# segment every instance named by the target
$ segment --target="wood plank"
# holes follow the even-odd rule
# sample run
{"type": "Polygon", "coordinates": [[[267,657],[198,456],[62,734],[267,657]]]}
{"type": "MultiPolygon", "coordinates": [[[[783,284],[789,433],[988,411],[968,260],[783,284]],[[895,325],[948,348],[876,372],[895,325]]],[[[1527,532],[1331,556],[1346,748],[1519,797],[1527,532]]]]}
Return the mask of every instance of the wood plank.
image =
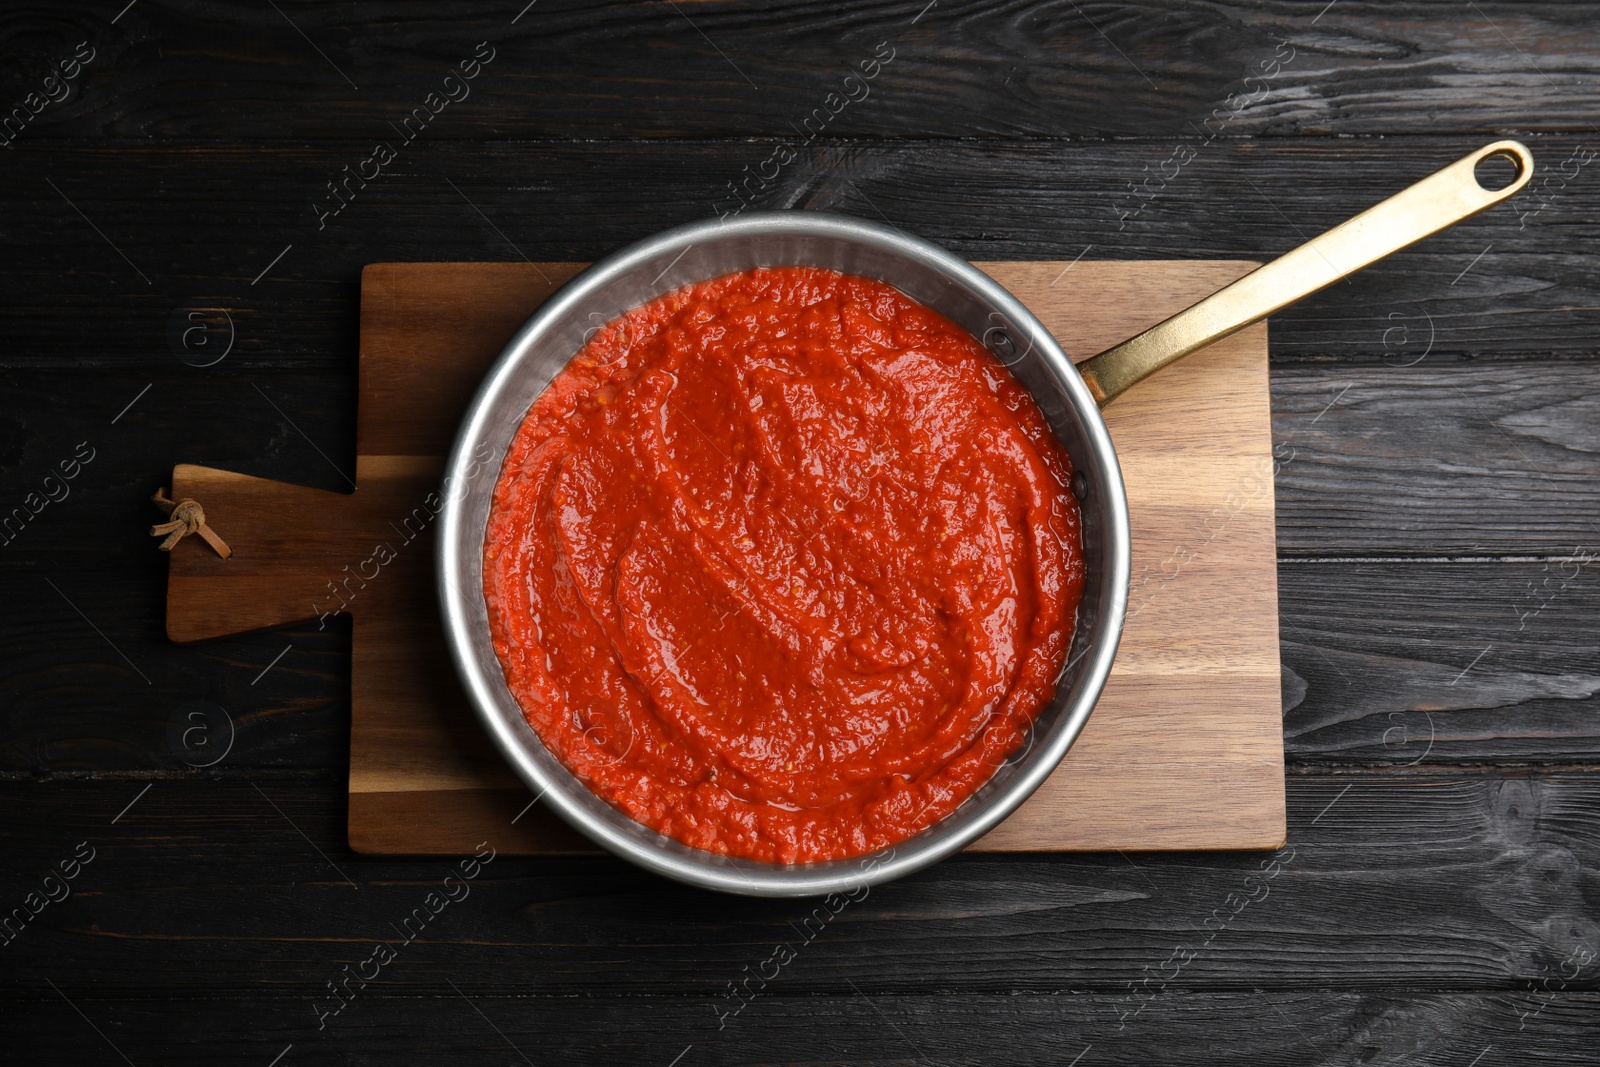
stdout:
{"type": "Polygon", "coordinates": [[[1559,3],[1484,2],[1441,17],[1427,3],[1341,3],[1326,13],[1295,4],[1101,2],[1077,11],[1036,0],[974,10],[883,0],[852,5],[848,19],[830,9],[743,2],[696,3],[691,18],[667,5],[600,5],[546,0],[525,14],[496,5],[455,0],[393,18],[372,2],[337,8],[285,0],[283,17],[269,10],[143,4],[116,22],[88,10],[22,18],[6,63],[30,89],[87,38],[98,53],[64,103],[47,108],[23,133],[32,144],[74,138],[345,139],[358,130],[380,139],[431,91],[456,95],[420,136],[585,138],[706,135],[823,136],[1128,136],[1188,131],[1237,93],[1249,101],[1224,127],[1228,135],[1314,131],[1354,135],[1535,128],[1585,131],[1600,102],[1595,92],[1600,36],[1581,10],[1559,3]],[[826,103],[874,53],[894,57],[868,83],[847,87],[855,102],[826,103]],[[492,49],[493,60],[468,84],[442,82],[462,61],[492,49]],[[804,119],[823,106],[828,119],[797,133],[804,119]]]}
{"type": "MultiPolygon", "coordinates": [[[[1277,486],[1285,501],[1280,520],[1280,551],[1289,556],[1399,554],[1434,558],[1467,555],[1577,555],[1600,548],[1600,379],[1590,362],[1521,363],[1488,368],[1469,361],[1424,361],[1415,365],[1280,369],[1274,376],[1274,437],[1283,457],[1277,486]]],[[[1401,364],[1423,355],[1415,346],[1401,364]]]]}
{"type": "Polygon", "coordinates": [[[1429,1062],[1466,1064],[1479,1055],[1483,1067],[1515,1063],[1586,1066],[1599,995],[1576,987],[1452,993],[1418,992],[1402,986],[1359,992],[1334,992],[1312,987],[1166,995],[1118,1030],[1128,1002],[1108,993],[884,996],[866,991],[818,997],[766,991],[719,1028],[730,1002],[709,996],[652,998],[483,996],[463,979],[460,995],[448,990],[430,997],[394,997],[370,986],[322,1030],[306,998],[260,989],[250,996],[109,998],[92,986],[65,988],[70,1004],[46,990],[20,998],[10,1046],[30,1063],[77,1065],[114,1054],[73,1009],[76,1004],[138,1064],[155,1058],[176,1064],[267,1063],[291,1045],[294,1064],[341,1064],[368,1059],[396,1065],[519,1060],[610,1067],[620,1062],[667,1064],[680,1054],[679,1067],[714,1063],[986,1063],[1003,1047],[1007,1064],[1059,1067],[1072,1061],[1135,1065],[1178,1062],[1258,1067],[1263,1064],[1361,1060],[1386,1063],[1426,1056],[1429,1062]]]}
{"type": "MultiPolygon", "coordinates": [[[[712,216],[746,157],[771,149],[760,141],[540,143],[487,141],[421,143],[320,231],[309,198],[352,161],[344,145],[217,144],[16,146],[17,165],[0,174],[0,213],[17,254],[0,267],[0,280],[19,308],[0,365],[188,375],[238,389],[239,412],[266,406],[239,374],[297,368],[345,371],[358,328],[354,283],[363,265],[376,260],[593,259],[670,225],[712,216]],[[171,317],[189,307],[221,307],[233,316],[235,348],[214,368],[184,367],[182,346],[168,335],[171,317]],[[45,171],[158,284],[149,286],[67,204],[32,176],[45,171]],[[529,190],[537,190],[541,210],[529,211],[529,190]],[[139,324],[108,331],[103,322],[139,324]]],[[[1176,146],[1170,139],[1067,144],[1031,141],[852,142],[814,150],[785,171],[757,206],[825,209],[893,223],[974,259],[1119,259],[1267,259],[1484,143],[1484,136],[1385,139],[1285,138],[1215,142],[1133,218],[1128,182],[1160,167],[1176,146]]],[[[1568,180],[1560,166],[1586,143],[1580,136],[1529,137],[1543,172],[1533,192],[1438,236],[1274,318],[1275,359],[1393,360],[1397,325],[1419,339],[1432,327],[1434,355],[1553,354],[1584,361],[1594,354],[1592,308],[1600,303],[1600,187],[1591,162],[1568,180]]],[[[303,398],[277,396],[269,379],[261,384],[298,423],[303,398]]],[[[305,429],[330,454],[326,427],[305,429]]]]}
{"type": "MultiPolygon", "coordinates": [[[[466,827],[497,828],[496,848],[508,854],[553,856],[594,855],[599,852],[590,841],[558,819],[526,814],[531,802],[529,791],[513,778],[505,789],[481,788],[481,777],[471,788],[349,792],[349,815],[347,837],[350,848],[357,853],[446,856],[460,852],[466,827]],[[399,821],[411,828],[398,845],[391,827],[399,821]]],[[[512,778],[502,766],[490,769],[485,776],[512,778]]]]}
{"type": "MultiPolygon", "coordinates": [[[[1600,651],[1589,636],[1600,630],[1600,598],[1592,593],[1600,571],[1578,557],[1524,560],[1469,557],[1458,563],[1295,559],[1280,563],[1285,758],[1291,767],[1600,762],[1600,651]]],[[[9,734],[0,748],[0,777],[133,771],[180,774],[215,755],[201,744],[226,735],[222,726],[185,737],[191,700],[226,709],[238,736],[226,760],[204,770],[212,776],[249,775],[267,769],[343,777],[348,766],[350,629],[348,619],[214,641],[179,649],[167,642],[160,619],[165,562],[145,557],[149,545],[137,544],[123,556],[83,566],[62,587],[156,684],[150,687],[64,602],[39,600],[37,611],[0,620],[0,646],[7,649],[12,684],[5,705],[9,734]],[[142,557],[149,574],[129,576],[142,557]]],[[[0,586],[21,595],[52,595],[35,573],[40,563],[14,553],[0,556],[0,586]]],[[[1279,496],[1280,526],[1289,503],[1279,496]]],[[[519,784],[504,803],[524,794],[519,784]]]]}
{"type": "MultiPolygon", "coordinates": [[[[1516,358],[1463,360],[1430,356],[1410,367],[1369,362],[1278,362],[1271,373],[1275,449],[1284,460],[1276,485],[1279,552],[1290,557],[1559,557],[1600,541],[1600,479],[1594,478],[1600,399],[1593,364],[1582,360],[1516,358]]],[[[84,439],[97,449],[96,459],[72,483],[69,497],[40,511],[0,554],[0,562],[30,559],[53,575],[93,555],[158,581],[162,559],[149,553],[144,521],[157,515],[146,499],[177,461],[194,461],[335,491],[349,491],[340,470],[354,474],[354,384],[347,369],[215,380],[169,365],[134,409],[114,427],[102,426],[152,381],[136,372],[83,381],[75,370],[6,370],[0,384],[17,404],[0,428],[15,460],[0,471],[0,502],[15,507],[84,439]],[[281,414],[251,387],[268,389],[281,414]]],[[[1139,433],[1182,434],[1182,426],[1146,422],[1139,433]]],[[[1399,364],[1422,354],[1414,347],[1399,364]]]]}
{"type": "Polygon", "coordinates": [[[461,418],[489,366],[536,307],[587,263],[506,264],[497,269],[458,263],[374,263],[362,269],[360,366],[357,449],[362,455],[444,456],[450,449],[461,418]]]}
{"type": "Polygon", "coordinates": [[[1518,563],[1486,560],[1421,565],[1392,561],[1333,563],[1296,560],[1281,567],[1286,752],[1291,763],[1432,764],[1494,760],[1505,762],[1596,762],[1600,755],[1600,650],[1593,636],[1600,628],[1600,558],[1575,557],[1518,563]]]}
{"type": "MultiPolygon", "coordinates": [[[[1421,987],[1441,992],[1527,991],[1580,948],[1594,949],[1593,884],[1600,867],[1600,775],[1594,771],[1462,769],[1303,774],[1289,778],[1289,842],[1264,890],[1245,879],[1271,870],[1268,857],[1236,853],[959,856],[848,906],[784,976],[785,993],[852,995],[851,984],[884,995],[1102,992],[1125,999],[1180,946],[1196,952],[1169,991],[1311,988],[1327,992],[1421,987]],[[1208,916],[1238,892],[1255,896],[1208,945],[1208,916]]],[[[305,999],[362,958],[454,868],[454,861],[361,857],[345,849],[341,782],[157,781],[114,826],[111,822],[148,784],[136,778],[117,781],[0,783],[0,844],[8,858],[5,902],[14,907],[40,876],[86,839],[99,851],[66,900],[44,909],[9,946],[0,984],[5,995],[42,996],[41,973],[69,992],[124,998],[149,996],[153,978],[173,997],[291,996],[311,1019],[305,999]]],[[[735,898],[678,887],[608,857],[497,857],[474,881],[469,899],[450,906],[369,993],[452,996],[447,979],[478,996],[716,996],[788,938],[818,902],[735,898]]],[[[1581,988],[1593,992],[1594,962],[1581,969],[1581,988]]]]}

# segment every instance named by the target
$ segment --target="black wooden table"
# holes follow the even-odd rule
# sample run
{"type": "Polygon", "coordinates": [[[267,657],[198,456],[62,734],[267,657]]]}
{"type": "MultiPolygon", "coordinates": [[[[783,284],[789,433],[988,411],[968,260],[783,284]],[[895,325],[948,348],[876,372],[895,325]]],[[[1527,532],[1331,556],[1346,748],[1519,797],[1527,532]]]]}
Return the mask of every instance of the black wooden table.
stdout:
{"type": "Polygon", "coordinates": [[[0,722],[1,1060],[23,1063],[527,1063],[531,1064],[960,1063],[1518,1064],[1595,1062],[1600,1041],[1600,379],[1595,328],[1600,312],[1600,7],[1551,3],[1184,2],[534,3],[224,3],[97,0],[0,12],[4,325],[0,343],[0,722]],[[1540,170],[1522,197],[1335,287],[1273,321],[1272,376],[1276,438],[1293,452],[1277,477],[1289,845],[1281,853],[962,857],[872,894],[803,936],[809,905],[687,892],[608,859],[495,860],[391,960],[369,960],[456,864],[363,860],[343,845],[349,629],[306,627],[178,649],[163,639],[165,558],[152,547],[150,494],[179,460],[340,490],[352,473],[357,272],[374,260],[590,259],[664,226],[750,206],[826,208],[903,225],[972,258],[1268,258],[1487,141],[1510,134],[1531,145],[1540,170]]]}

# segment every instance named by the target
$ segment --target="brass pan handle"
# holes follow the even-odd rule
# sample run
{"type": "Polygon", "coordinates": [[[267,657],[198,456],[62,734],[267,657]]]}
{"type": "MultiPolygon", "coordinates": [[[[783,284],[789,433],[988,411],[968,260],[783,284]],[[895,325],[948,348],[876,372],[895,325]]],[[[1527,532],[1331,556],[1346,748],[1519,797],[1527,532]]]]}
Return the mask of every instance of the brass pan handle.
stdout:
{"type": "Polygon", "coordinates": [[[1511,197],[1531,179],[1535,167],[1530,151],[1519,142],[1505,139],[1478,150],[1243,277],[1174,316],[1079,365],[1083,379],[1102,409],[1128,388],[1172,362],[1268,316],[1393,253],[1511,197]],[[1490,156],[1509,158],[1518,170],[1513,182],[1497,190],[1487,190],[1478,183],[1474,167],[1490,156]]]}

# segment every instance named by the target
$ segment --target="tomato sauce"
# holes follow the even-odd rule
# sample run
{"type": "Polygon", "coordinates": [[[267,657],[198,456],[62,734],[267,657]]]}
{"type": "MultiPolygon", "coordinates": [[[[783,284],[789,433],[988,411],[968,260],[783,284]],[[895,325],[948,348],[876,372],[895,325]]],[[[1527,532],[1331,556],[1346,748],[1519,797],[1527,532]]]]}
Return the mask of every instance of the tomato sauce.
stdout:
{"type": "Polygon", "coordinates": [[[879,281],[793,266],[736,273],[668,293],[600,328],[532,406],[505,459],[486,532],[485,593],[493,638],[508,684],[543,743],[598,795],[639,822],[691,846],[744,859],[789,863],[853,857],[902,841],[954,811],[1023,743],[1028,726],[1052,693],[1072,632],[1085,571],[1069,461],[1027,393],[963,328],[879,281]]]}

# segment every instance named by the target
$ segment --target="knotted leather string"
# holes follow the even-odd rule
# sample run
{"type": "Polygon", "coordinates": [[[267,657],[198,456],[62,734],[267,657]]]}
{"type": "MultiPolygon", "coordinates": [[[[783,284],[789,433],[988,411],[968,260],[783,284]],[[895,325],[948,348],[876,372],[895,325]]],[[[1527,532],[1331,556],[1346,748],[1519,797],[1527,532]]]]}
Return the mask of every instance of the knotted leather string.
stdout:
{"type": "Polygon", "coordinates": [[[170,521],[150,527],[150,535],[165,538],[158,547],[163,551],[169,552],[185,535],[198,533],[223,560],[231,557],[231,548],[206,524],[204,511],[199,503],[188,497],[175,502],[167,498],[162,490],[157,490],[151,499],[170,517],[170,521]]]}

